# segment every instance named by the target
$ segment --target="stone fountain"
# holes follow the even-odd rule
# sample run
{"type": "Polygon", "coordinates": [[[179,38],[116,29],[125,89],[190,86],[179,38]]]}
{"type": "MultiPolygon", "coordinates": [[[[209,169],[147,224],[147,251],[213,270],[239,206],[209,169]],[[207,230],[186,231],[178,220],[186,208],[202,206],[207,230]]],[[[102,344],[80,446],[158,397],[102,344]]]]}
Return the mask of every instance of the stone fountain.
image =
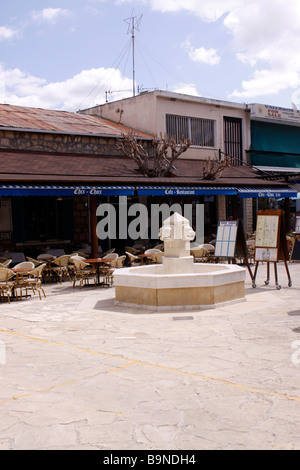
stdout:
{"type": "Polygon", "coordinates": [[[164,255],[162,264],[152,264],[115,270],[114,276],[115,292],[115,304],[159,311],[170,310],[189,310],[214,308],[231,303],[245,301],[245,269],[233,264],[194,263],[194,258],[190,254],[190,242],[195,238],[195,233],[189,225],[189,221],[178,213],[174,213],[171,217],[165,220],[159,234],[160,238],[164,243],[164,255]]]}

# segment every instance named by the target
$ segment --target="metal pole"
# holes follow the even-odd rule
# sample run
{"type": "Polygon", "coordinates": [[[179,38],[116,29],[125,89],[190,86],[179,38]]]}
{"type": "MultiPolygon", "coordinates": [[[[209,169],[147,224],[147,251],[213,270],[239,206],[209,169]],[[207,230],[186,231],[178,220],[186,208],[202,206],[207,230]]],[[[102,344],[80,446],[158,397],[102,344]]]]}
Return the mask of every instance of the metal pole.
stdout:
{"type": "Polygon", "coordinates": [[[135,44],[134,45],[135,40],[134,29],[135,31],[135,26],[134,22],[135,18],[133,16],[132,18],[132,41],[133,59],[133,96],[135,96],[135,52],[134,48],[135,44]]]}

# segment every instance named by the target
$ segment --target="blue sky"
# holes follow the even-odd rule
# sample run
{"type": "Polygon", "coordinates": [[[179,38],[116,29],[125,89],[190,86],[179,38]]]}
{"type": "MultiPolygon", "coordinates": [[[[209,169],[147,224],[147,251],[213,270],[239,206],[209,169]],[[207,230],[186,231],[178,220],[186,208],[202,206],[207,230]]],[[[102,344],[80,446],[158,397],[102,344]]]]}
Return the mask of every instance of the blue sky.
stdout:
{"type": "Polygon", "coordinates": [[[291,108],[293,103],[300,109],[300,0],[294,0],[190,0],[88,0],[11,0],[2,4],[0,23],[0,102],[19,105],[76,111],[94,105],[132,95],[132,50],[131,35],[125,20],[131,17],[141,21],[135,33],[135,68],[136,90],[157,89],[180,92],[217,99],[247,103],[260,103],[291,108]]]}

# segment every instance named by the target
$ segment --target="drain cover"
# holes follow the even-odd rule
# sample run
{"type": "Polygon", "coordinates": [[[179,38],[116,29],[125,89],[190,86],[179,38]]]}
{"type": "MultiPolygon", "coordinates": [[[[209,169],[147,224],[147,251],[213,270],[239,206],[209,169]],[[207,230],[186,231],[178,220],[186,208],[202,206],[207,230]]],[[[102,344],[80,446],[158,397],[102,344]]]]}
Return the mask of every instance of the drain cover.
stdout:
{"type": "Polygon", "coordinates": [[[186,320],[194,320],[194,317],[192,316],[178,316],[171,318],[175,321],[186,320]]]}

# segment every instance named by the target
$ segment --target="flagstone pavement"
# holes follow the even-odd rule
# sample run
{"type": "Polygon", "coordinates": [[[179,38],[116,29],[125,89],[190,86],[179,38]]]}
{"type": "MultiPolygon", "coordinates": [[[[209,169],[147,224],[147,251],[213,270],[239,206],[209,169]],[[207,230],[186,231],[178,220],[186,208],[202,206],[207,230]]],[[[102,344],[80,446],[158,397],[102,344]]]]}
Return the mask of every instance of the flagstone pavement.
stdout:
{"type": "Polygon", "coordinates": [[[209,310],[155,312],[122,307],[114,305],[114,288],[74,287],[69,283],[45,285],[47,299],[39,300],[38,296],[26,300],[0,303],[0,450],[244,450],[248,449],[287,450],[300,449],[300,263],[288,263],[293,285],[289,288],[284,265],[279,263],[278,272],[281,289],[276,290],[271,270],[270,284],[265,286],[266,268],[263,264],[258,269],[257,286],[254,290],[246,271],[246,301],[209,310]]]}

